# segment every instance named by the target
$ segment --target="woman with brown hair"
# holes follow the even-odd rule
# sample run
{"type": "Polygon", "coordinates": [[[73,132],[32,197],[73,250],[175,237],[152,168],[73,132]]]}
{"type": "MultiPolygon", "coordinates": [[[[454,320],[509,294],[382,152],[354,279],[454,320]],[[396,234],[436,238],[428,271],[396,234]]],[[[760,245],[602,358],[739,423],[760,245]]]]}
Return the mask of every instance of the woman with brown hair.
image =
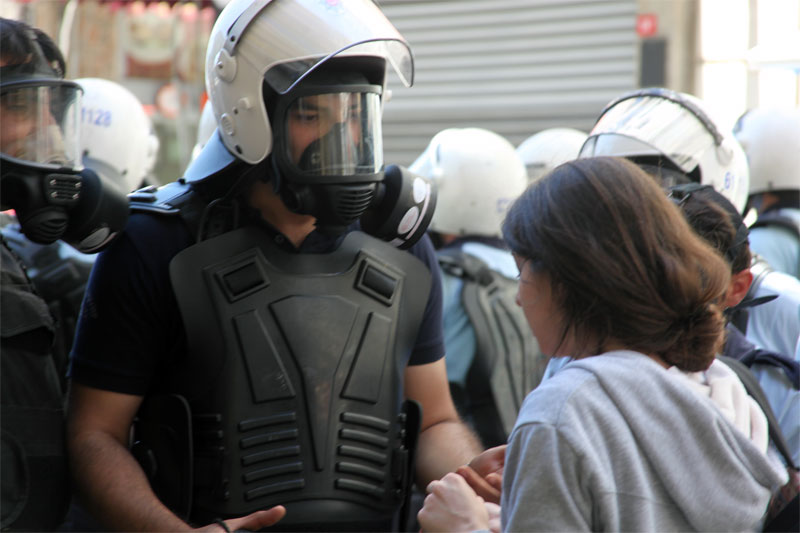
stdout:
{"type": "MultiPolygon", "coordinates": [[[[757,528],[773,490],[786,481],[781,467],[767,456],[764,414],[749,400],[738,381],[728,381],[727,406],[716,405],[714,395],[703,394],[703,378],[724,340],[723,300],[731,271],[722,258],[697,236],[650,176],[626,160],[602,157],[569,161],[526,190],[510,209],[502,232],[521,269],[518,300],[543,351],[550,356],[572,356],[574,360],[527,396],[511,436],[506,454],[501,507],[502,530],[512,531],[637,530],[743,530],[757,528]]],[[[428,486],[429,495],[418,519],[425,530],[475,530],[489,527],[487,509],[462,478],[452,474],[428,486]]]]}

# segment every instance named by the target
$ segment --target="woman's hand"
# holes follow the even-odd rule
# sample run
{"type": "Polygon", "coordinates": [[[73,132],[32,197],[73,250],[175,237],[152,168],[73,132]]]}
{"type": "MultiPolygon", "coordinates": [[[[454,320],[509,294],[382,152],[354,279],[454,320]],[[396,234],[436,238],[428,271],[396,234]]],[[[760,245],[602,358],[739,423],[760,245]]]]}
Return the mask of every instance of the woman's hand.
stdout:
{"type": "Polygon", "coordinates": [[[423,531],[437,531],[464,532],[489,529],[489,512],[486,507],[484,500],[473,491],[462,476],[454,473],[449,473],[440,480],[431,482],[426,489],[428,493],[422,509],[417,516],[423,531]]]}
{"type": "Polygon", "coordinates": [[[487,450],[473,458],[468,465],[460,466],[455,472],[463,477],[474,491],[487,502],[499,504],[500,502],[506,445],[501,445],[487,450]]]}

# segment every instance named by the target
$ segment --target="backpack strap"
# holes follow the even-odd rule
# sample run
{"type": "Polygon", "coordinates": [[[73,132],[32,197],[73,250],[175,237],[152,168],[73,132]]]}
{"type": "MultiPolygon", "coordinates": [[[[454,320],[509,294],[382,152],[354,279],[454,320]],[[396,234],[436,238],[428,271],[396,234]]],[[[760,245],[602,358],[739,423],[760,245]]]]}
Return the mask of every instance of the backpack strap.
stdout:
{"type": "Polygon", "coordinates": [[[718,358],[736,373],[743,384],[748,394],[757,402],[767,418],[770,438],[788,466],[797,470],[797,466],[794,463],[789,447],[781,430],[776,417],[760,385],[751,371],[745,364],[735,359],[725,356],[719,356],[718,358]]]}
{"type": "Polygon", "coordinates": [[[772,226],[780,227],[789,231],[795,235],[800,240],[800,221],[788,216],[781,214],[776,211],[768,211],[768,212],[761,214],[756,221],[750,227],[750,229],[772,226]]]}
{"type": "Polygon", "coordinates": [[[789,482],[778,490],[770,502],[763,525],[762,531],[798,531],[798,517],[800,517],[800,473],[792,458],[791,452],[774,414],[758,381],[747,366],[735,359],[724,356],[717,357],[736,373],[750,396],[755,400],[766,415],[770,439],[785,461],[789,477],[789,482]]]}

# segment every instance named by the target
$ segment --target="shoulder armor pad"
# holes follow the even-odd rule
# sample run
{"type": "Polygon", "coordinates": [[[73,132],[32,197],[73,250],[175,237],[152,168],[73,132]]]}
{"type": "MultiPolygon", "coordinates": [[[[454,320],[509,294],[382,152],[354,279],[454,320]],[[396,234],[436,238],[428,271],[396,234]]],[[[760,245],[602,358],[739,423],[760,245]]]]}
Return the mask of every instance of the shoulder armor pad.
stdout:
{"type": "Polygon", "coordinates": [[[187,196],[191,191],[191,186],[182,178],[177,181],[169,183],[161,187],[149,186],[133,192],[128,195],[131,212],[147,212],[166,215],[176,215],[180,213],[180,206],[185,200],[187,196]]]}

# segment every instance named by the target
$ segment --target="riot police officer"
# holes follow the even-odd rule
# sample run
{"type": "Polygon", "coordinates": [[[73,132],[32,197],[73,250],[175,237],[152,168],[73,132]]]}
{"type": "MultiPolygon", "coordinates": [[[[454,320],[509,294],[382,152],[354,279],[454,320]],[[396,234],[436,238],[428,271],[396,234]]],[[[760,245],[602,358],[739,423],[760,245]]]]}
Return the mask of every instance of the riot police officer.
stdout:
{"type": "MultiPolygon", "coordinates": [[[[81,167],[78,147],[79,133],[80,88],[75,82],[64,80],[65,64],[62,54],[47,34],[20,21],[0,18],[0,197],[10,225],[18,226],[16,241],[45,246],[62,239],[81,252],[94,252],[109,244],[124,224],[128,211],[126,198],[96,174],[81,167]]],[[[10,240],[0,234],[0,330],[2,334],[2,386],[2,514],[0,526],[4,530],[46,530],[58,527],[69,500],[66,453],[64,443],[63,393],[53,343],[65,326],[56,320],[28,274],[34,266],[26,263],[10,240]]]]}
{"type": "Polygon", "coordinates": [[[441,328],[441,289],[432,246],[424,234],[436,200],[429,182],[398,167],[384,168],[380,116],[389,64],[410,85],[414,68],[406,42],[372,2],[264,1],[234,0],[223,10],[214,26],[207,53],[206,84],[218,128],[179,181],[133,194],[131,219],[122,237],[98,259],[87,292],[72,354],[68,441],[76,484],[90,511],[108,528],[177,530],[217,521],[220,528],[262,528],[281,518],[280,529],[373,530],[398,528],[415,463],[417,483],[426,483],[461,465],[481,450],[475,437],[459,420],[448,391],[441,328]]]}
{"type": "Polygon", "coordinates": [[[758,218],[750,228],[750,237],[753,250],[766,259],[772,269],[800,278],[800,169],[800,108],[776,108],[764,107],[749,110],[740,117],[734,128],[734,133],[747,154],[750,170],[750,180],[748,206],[757,210],[758,218]]]}

